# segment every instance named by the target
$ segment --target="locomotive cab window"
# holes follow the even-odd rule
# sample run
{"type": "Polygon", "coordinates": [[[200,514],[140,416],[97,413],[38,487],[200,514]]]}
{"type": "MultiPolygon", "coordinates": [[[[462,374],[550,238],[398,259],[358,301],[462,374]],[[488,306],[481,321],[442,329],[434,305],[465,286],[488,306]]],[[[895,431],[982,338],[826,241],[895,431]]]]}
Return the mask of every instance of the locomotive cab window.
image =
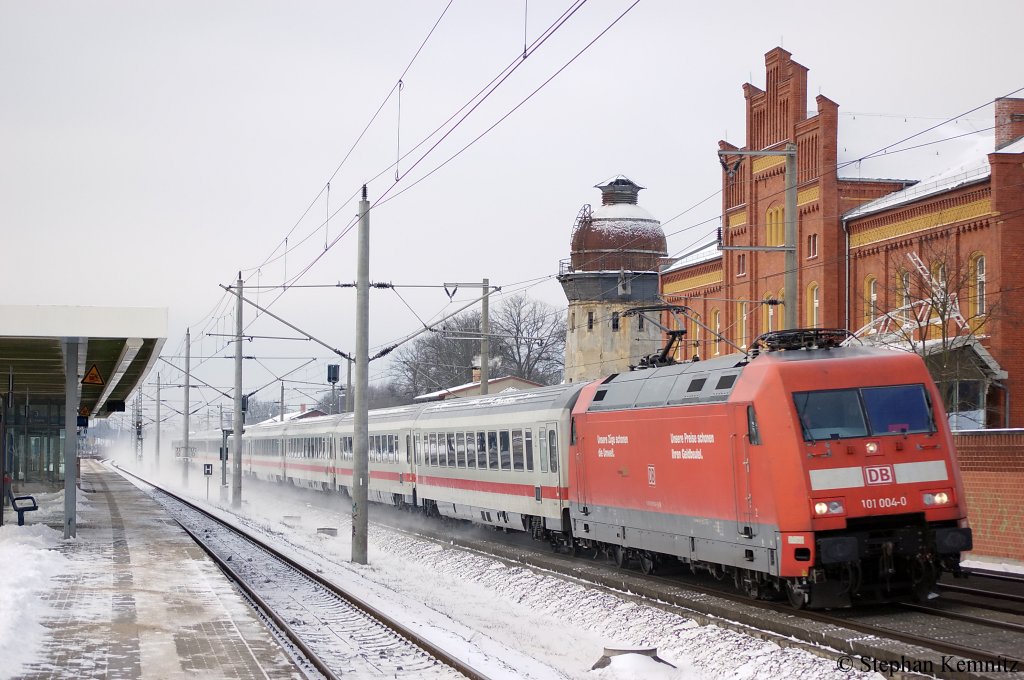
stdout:
{"type": "Polygon", "coordinates": [[[793,395],[805,442],[812,441],[867,436],[868,432],[857,389],[853,389],[797,393],[793,395]]]}
{"type": "Polygon", "coordinates": [[[761,440],[756,415],[753,405],[748,405],[747,408],[748,430],[748,438],[751,445],[761,445],[761,440]]]}
{"type": "Polygon", "coordinates": [[[805,441],[879,435],[935,432],[935,425],[923,385],[908,385],[795,393],[794,398],[805,441]]]}
{"type": "Polygon", "coordinates": [[[923,386],[919,384],[911,385],[865,388],[861,390],[871,429],[873,435],[891,434],[922,433],[935,431],[935,426],[923,386]]]}

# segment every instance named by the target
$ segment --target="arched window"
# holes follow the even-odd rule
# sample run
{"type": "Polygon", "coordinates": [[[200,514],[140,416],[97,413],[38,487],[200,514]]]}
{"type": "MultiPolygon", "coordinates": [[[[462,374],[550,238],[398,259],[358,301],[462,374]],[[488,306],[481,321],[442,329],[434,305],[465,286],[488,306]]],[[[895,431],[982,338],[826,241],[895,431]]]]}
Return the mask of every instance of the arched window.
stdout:
{"type": "Polygon", "coordinates": [[[870,323],[879,316],[878,295],[878,282],[875,276],[869,275],[865,281],[864,288],[864,325],[870,323]]]}
{"type": "Polygon", "coordinates": [[[736,305],[738,330],[737,343],[741,348],[745,349],[747,345],[748,335],[748,322],[747,320],[748,302],[741,302],[736,305]]]}
{"type": "Polygon", "coordinates": [[[817,283],[812,282],[807,286],[806,293],[806,310],[807,326],[811,328],[815,328],[819,327],[820,319],[820,309],[819,288],[817,283]]]}
{"type": "Polygon", "coordinates": [[[971,263],[972,275],[972,289],[971,293],[972,305],[972,316],[982,316],[986,314],[986,257],[982,254],[976,254],[972,259],[971,263]]]}
{"type": "Polygon", "coordinates": [[[784,209],[781,205],[767,209],[765,223],[766,228],[765,239],[765,244],[769,246],[778,246],[784,244],[784,222],[785,224],[784,209]]]}
{"type": "Polygon", "coordinates": [[[721,348],[721,319],[719,310],[716,309],[711,312],[711,327],[714,331],[715,335],[714,342],[714,351],[715,355],[720,354],[721,348]]]}
{"type": "Polygon", "coordinates": [[[901,307],[909,307],[911,304],[911,273],[905,271],[899,274],[899,287],[901,298],[901,307]]]}
{"type": "Polygon", "coordinates": [[[776,331],[776,306],[768,303],[772,300],[771,292],[765,294],[762,304],[762,332],[766,333],[776,331]]]}
{"type": "Polygon", "coordinates": [[[946,264],[943,260],[933,263],[931,270],[933,278],[940,288],[936,293],[946,292],[947,278],[947,269],[946,264]]]}

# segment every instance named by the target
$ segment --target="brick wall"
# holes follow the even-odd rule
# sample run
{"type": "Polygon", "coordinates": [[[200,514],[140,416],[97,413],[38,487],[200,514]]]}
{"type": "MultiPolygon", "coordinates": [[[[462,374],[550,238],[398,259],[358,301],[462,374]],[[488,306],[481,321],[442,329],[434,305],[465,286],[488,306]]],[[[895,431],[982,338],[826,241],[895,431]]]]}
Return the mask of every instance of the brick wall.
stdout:
{"type": "Polygon", "coordinates": [[[968,515],[974,538],[974,555],[1007,558],[1024,561],[1024,431],[997,432],[955,435],[967,504],[968,515]]]}

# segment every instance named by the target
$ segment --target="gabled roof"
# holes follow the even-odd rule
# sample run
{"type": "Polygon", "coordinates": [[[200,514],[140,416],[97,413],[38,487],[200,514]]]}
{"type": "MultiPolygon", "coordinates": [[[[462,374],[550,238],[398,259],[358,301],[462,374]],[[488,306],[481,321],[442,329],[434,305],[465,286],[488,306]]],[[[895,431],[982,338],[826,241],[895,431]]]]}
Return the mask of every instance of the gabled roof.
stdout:
{"type": "MultiPolygon", "coordinates": [[[[986,181],[992,175],[987,153],[982,153],[979,157],[975,157],[961,164],[949,168],[919,183],[862,205],[846,213],[843,217],[847,220],[861,217],[909,203],[937,194],[965,186],[986,181]]],[[[1024,153],[1024,137],[1000,149],[994,153],[1024,153]]]]}
{"type": "MultiPolygon", "coordinates": [[[[413,397],[415,401],[431,401],[443,399],[450,397],[457,397],[464,396],[466,392],[480,387],[481,382],[477,381],[413,397]]],[[[488,380],[488,389],[503,382],[518,382],[533,387],[542,387],[543,384],[513,376],[506,376],[488,380]]],[[[497,392],[518,391],[518,387],[510,386],[497,392]]]]}

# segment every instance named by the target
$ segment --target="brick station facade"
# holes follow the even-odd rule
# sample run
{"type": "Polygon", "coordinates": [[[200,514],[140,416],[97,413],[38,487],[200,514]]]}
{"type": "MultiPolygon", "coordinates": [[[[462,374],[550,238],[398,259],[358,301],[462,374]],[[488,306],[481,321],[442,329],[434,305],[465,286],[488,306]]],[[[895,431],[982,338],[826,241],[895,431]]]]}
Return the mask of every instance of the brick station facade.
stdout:
{"type": "MultiPolygon", "coordinates": [[[[785,159],[781,156],[742,156],[729,151],[783,149],[791,142],[797,146],[797,300],[784,300],[784,252],[727,250],[699,261],[679,263],[661,271],[660,286],[665,303],[686,305],[699,323],[722,334],[735,348],[688,320],[686,341],[677,352],[677,359],[705,358],[746,348],[760,333],[783,328],[783,304],[797,304],[798,327],[858,328],[910,301],[911,252],[915,253],[930,275],[957,295],[966,331],[947,323],[953,333],[972,337],[978,347],[969,362],[981,372],[973,397],[956,396],[968,386],[951,383],[951,401],[974,400],[980,427],[1024,427],[1024,353],[1017,348],[1024,311],[1024,141],[1024,99],[998,99],[995,108],[995,149],[964,173],[925,184],[907,180],[843,178],[837,170],[838,104],[821,95],[815,98],[816,114],[807,115],[807,70],[779,47],[766,54],[766,89],[745,84],[746,146],[720,141],[722,168],[722,246],[783,246],[785,215],[785,159]]],[[[936,338],[935,328],[923,330],[919,340],[936,338]]],[[[676,319],[666,314],[665,323],[678,326],[676,319]]]]}

